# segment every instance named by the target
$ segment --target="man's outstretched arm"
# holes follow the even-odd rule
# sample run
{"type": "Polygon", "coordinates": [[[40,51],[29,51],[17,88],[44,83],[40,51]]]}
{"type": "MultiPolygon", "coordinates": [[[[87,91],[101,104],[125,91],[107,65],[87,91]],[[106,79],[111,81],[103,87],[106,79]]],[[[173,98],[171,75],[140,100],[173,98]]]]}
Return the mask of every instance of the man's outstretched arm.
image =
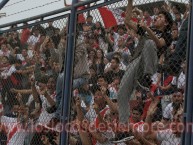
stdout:
{"type": "Polygon", "coordinates": [[[132,29],[137,32],[137,24],[131,20],[132,16],[133,4],[133,0],[128,0],[128,4],[126,9],[126,13],[125,24],[126,25],[131,29],[132,29]]]}

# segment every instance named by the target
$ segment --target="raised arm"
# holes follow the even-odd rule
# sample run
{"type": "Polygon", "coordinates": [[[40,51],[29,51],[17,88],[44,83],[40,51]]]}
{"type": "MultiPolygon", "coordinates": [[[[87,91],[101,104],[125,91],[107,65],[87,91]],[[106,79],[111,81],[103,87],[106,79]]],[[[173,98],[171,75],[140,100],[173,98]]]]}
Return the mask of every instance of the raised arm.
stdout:
{"type": "Polygon", "coordinates": [[[164,39],[165,38],[161,38],[159,39],[151,29],[143,22],[141,22],[140,25],[141,28],[148,33],[149,37],[154,41],[157,47],[157,48],[161,48],[166,45],[166,43],[164,39]]]}
{"type": "Polygon", "coordinates": [[[128,0],[128,3],[126,11],[125,25],[129,26],[127,27],[131,29],[132,29],[137,32],[137,24],[131,20],[132,16],[133,2],[133,0],[128,0]]]}
{"type": "Polygon", "coordinates": [[[82,111],[81,105],[81,101],[79,97],[77,98],[76,99],[76,105],[77,115],[78,123],[77,121],[79,129],[79,133],[82,144],[87,145],[88,145],[92,144],[89,132],[88,131],[85,127],[85,129],[83,129],[83,126],[87,126],[88,125],[83,125],[84,121],[84,115],[82,111]]]}

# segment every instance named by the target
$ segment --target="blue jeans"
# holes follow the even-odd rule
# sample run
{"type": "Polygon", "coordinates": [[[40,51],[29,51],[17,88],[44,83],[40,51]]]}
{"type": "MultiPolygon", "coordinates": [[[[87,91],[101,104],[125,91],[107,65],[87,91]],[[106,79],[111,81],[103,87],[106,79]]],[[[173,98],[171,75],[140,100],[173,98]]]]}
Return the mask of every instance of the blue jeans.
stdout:
{"type": "MultiPolygon", "coordinates": [[[[56,118],[59,119],[60,119],[62,112],[63,102],[62,95],[63,97],[62,93],[63,89],[64,91],[64,86],[63,82],[64,78],[64,73],[60,73],[57,79],[56,90],[56,105],[57,109],[55,115],[56,118]]],[[[74,79],[73,82],[73,90],[78,88],[82,86],[87,80],[86,78],[77,78],[79,79],[74,79]]]]}

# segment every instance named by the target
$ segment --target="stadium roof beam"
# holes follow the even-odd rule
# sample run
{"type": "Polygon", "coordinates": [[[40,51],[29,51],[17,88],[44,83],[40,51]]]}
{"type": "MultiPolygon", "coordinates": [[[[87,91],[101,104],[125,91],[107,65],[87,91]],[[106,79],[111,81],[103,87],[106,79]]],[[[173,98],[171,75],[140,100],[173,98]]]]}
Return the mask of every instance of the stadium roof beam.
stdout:
{"type": "Polygon", "coordinates": [[[0,4],[0,10],[10,1],[8,0],[3,0],[0,4]]]}

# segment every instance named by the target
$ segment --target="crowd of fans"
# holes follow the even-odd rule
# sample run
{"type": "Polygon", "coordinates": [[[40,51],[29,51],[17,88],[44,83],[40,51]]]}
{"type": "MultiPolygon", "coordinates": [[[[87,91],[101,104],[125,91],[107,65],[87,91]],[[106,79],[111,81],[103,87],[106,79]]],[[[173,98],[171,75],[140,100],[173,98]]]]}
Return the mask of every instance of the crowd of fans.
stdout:
{"type": "MultiPolygon", "coordinates": [[[[29,28],[25,22],[26,27],[21,31],[17,31],[1,34],[0,41],[0,91],[1,95],[0,116],[0,144],[33,145],[55,145],[59,144],[59,134],[61,130],[57,128],[60,118],[56,114],[57,110],[61,111],[61,98],[58,98],[58,89],[62,89],[61,83],[57,83],[62,81],[59,75],[63,72],[67,33],[67,26],[59,30],[51,20],[46,28],[40,25],[29,28]],[[53,125],[53,120],[57,123],[53,125]]],[[[73,93],[71,105],[71,112],[69,132],[69,145],[115,145],[109,141],[115,136],[117,130],[126,128],[117,125],[119,121],[118,117],[117,94],[121,80],[136,51],[140,36],[134,31],[123,24],[109,28],[104,28],[101,22],[94,22],[93,17],[89,14],[85,23],[77,24],[75,60],[74,61],[73,93]]],[[[170,57],[175,51],[175,46],[178,39],[182,24],[187,19],[189,11],[188,6],[185,13],[182,13],[178,5],[173,5],[171,8],[165,4],[161,8],[170,12],[173,18],[174,22],[170,33],[172,37],[171,44],[168,48],[159,54],[159,66],[157,72],[152,77],[151,93],[145,91],[141,87],[137,86],[129,102],[131,114],[130,118],[128,118],[130,131],[134,138],[130,141],[118,143],[120,145],[128,144],[135,145],[176,145],[180,144],[181,134],[175,123],[182,123],[183,106],[185,86],[186,63],[185,59],[180,65],[180,73],[177,75],[170,75],[164,67],[170,57]],[[152,127],[152,130],[148,129],[145,123],[152,127]]],[[[153,27],[161,9],[155,6],[152,17],[148,11],[142,11],[135,7],[132,12],[132,20],[136,23],[144,21],[148,27],[153,27]]]]}

